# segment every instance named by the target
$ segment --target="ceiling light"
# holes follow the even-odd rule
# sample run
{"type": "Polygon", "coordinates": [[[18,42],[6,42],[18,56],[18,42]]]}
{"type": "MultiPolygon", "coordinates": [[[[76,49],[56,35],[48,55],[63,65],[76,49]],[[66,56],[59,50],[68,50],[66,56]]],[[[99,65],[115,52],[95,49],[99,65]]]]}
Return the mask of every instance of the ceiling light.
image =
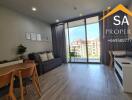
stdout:
{"type": "Polygon", "coordinates": [[[79,16],[82,16],[84,14],[80,13],[79,16]]]}
{"type": "Polygon", "coordinates": [[[32,11],[37,11],[36,7],[32,7],[32,11]]]}
{"type": "Polygon", "coordinates": [[[59,21],[59,19],[56,19],[57,24],[59,21]]]}

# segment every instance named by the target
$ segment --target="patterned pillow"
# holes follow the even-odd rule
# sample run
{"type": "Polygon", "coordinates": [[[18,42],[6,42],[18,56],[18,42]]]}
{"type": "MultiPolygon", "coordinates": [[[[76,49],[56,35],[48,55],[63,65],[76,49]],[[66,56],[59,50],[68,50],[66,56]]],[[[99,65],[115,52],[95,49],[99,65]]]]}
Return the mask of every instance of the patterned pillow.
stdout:
{"type": "Polygon", "coordinates": [[[47,55],[47,53],[42,53],[44,54],[39,54],[42,61],[47,61],[48,60],[47,55]]]}

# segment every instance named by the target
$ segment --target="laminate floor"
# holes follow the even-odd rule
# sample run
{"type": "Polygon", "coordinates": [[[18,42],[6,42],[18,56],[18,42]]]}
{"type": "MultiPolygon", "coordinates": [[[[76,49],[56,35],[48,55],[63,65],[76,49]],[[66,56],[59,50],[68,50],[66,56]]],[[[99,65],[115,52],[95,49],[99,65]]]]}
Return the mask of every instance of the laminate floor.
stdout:
{"type": "Polygon", "coordinates": [[[41,98],[38,97],[35,92],[32,86],[28,86],[28,92],[26,96],[25,95],[25,100],[132,100],[132,94],[123,93],[119,86],[114,75],[113,71],[106,66],[99,64],[65,64],[41,76],[40,77],[40,82],[42,91],[42,95],[41,98]]]}

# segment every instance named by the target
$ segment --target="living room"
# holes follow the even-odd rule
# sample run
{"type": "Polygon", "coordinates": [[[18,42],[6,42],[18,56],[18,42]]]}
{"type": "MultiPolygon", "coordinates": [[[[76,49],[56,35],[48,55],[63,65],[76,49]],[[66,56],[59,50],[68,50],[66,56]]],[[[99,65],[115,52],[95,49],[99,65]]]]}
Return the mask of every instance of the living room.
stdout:
{"type": "Polygon", "coordinates": [[[132,37],[131,33],[132,25],[132,0],[113,0],[109,1],[103,0],[57,0],[53,1],[49,0],[38,0],[0,0],[0,45],[1,46],[0,53],[0,100],[10,99],[15,100],[29,100],[27,99],[36,100],[94,100],[98,99],[103,100],[132,100],[132,90],[131,86],[132,82],[131,74],[132,70],[132,48],[131,41],[132,37]]]}

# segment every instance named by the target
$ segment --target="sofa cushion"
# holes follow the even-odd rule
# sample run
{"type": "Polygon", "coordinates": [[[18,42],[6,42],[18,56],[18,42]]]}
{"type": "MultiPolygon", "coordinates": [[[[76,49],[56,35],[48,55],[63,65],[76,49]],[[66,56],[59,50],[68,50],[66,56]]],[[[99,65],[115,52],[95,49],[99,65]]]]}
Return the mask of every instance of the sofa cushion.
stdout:
{"type": "Polygon", "coordinates": [[[47,72],[57,67],[62,64],[62,62],[61,58],[56,58],[46,61],[42,62],[42,64],[44,67],[44,72],[47,72]]]}
{"type": "Polygon", "coordinates": [[[47,53],[48,60],[54,59],[53,53],[51,52],[49,53],[47,53]]]}
{"type": "Polygon", "coordinates": [[[48,60],[47,53],[42,53],[44,54],[39,54],[40,57],[42,61],[47,61],[48,60]]]}

